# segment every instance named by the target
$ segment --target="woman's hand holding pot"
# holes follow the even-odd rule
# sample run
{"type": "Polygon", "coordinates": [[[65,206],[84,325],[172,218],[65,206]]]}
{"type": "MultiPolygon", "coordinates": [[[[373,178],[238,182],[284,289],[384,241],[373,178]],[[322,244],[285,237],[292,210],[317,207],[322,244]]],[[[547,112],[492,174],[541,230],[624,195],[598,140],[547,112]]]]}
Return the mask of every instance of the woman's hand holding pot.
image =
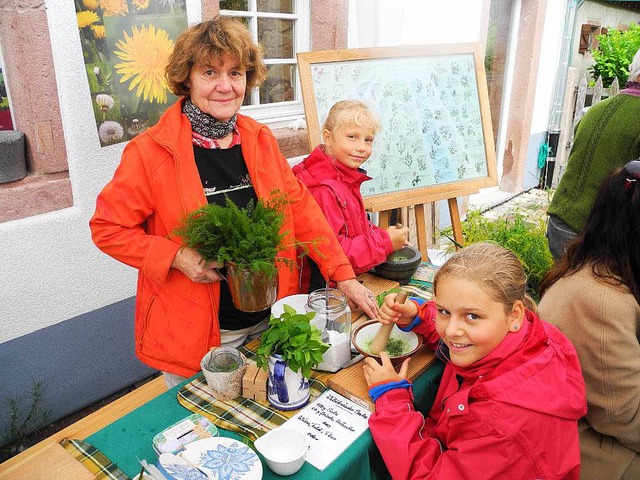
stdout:
{"type": "Polygon", "coordinates": [[[224,266],[218,262],[205,262],[202,256],[194,250],[187,247],[181,247],[178,251],[171,265],[171,267],[179,270],[187,276],[188,278],[197,283],[209,283],[221,281],[222,277],[216,269],[224,266]]]}

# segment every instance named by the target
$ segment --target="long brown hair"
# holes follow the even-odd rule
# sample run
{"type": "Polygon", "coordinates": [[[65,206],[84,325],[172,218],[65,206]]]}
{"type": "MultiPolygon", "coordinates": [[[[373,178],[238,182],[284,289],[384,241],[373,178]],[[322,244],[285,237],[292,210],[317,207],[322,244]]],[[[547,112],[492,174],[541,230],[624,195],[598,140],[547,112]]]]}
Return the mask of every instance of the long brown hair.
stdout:
{"type": "MultiPolygon", "coordinates": [[[[543,279],[538,288],[540,296],[559,279],[570,275],[589,265],[595,277],[604,282],[614,285],[625,284],[640,304],[640,175],[634,175],[623,167],[614,170],[605,179],[601,185],[587,220],[586,225],[580,235],[569,244],[566,254],[562,258],[543,279]]],[[[640,161],[635,161],[636,165],[640,165],[640,161]]]]}
{"type": "Polygon", "coordinates": [[[527,278],[519,258],[511,251],[493,242],[478,242],[465,247],[460,250],[443,264],[436,274],[433,281],[434,293],[437,298],[437,286],[440,280],[453,275],[458,278],[466,278],[481,285],[490,298],[503,305],[507,314],[513,307],[514,303],[518,300],[522,301],[526,308],[535,312],[537,307],[533,299],[526,293],[527,285],[527,278]]]}

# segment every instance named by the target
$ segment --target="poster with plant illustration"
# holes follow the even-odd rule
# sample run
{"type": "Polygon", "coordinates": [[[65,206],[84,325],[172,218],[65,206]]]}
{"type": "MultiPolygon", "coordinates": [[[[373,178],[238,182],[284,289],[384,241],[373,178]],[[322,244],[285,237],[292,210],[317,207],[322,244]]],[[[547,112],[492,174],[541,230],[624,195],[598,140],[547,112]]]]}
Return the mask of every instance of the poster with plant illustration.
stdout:
{"type": "Polygon", "coordinates": [[[391,193],[417,191],[427,188],[427,193],[434,191],[431,187],[449,185],[440,191],[459,189],[456,184],[470,185],[475,182],[481,188],[493,182],[495,164],[486,83],[482,89],[477,77],[478,66],[474,51],[464,51],[458,46],[452,54],[435,49],[442,46],[426,46],[421,50],[418,46],[336,51],[335,55],[328,52],[310,52],[299,55],[304,100],[309,128],[311,145],[317,144],[321,133],[320,129],[332,105],[339,100],[358,99],[367,103],[380,119],[382,127],[374,140],[372,157],[363,165],[372,180],[363,184],[361,190],[364,197],[391,193]],[[482,100],[486,100],[486,107],[483,112],[482,100]]]}
{"type": "Polygon", "coordinates": [[[86,73],[90,89],[98,134],[101,146],[111,145],[129,140],[156,123],[166,108],[176,101],[176,97],[169,92],[164,75],[164,70],[176,39],[187,26],[185,0],[75,0],[76,14],[86,73]]]}

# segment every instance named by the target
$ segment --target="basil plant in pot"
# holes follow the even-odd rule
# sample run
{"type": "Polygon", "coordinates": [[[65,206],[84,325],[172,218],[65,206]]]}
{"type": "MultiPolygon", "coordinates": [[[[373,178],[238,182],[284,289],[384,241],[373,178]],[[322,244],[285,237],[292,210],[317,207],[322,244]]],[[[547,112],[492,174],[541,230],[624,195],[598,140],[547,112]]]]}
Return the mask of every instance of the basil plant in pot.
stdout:
{"type": "Polygon", "coordinates": [[[224,205],[208,204],[187,215],[176,231],[186,246],[199,252],[206,262],[216,261],[226,266],[226,279],[229,285],[234,304],[240,310],[250,312],[262,311],[268,308],[275,302],[277,295],[277,262],[282,262],[293,268],[296,260],[282,256],[278,256],[280,251],[290,247],[301,247],[304,253],[306,245],[302,242],[296,242],[291,245],[283,245],[288,232],[281,231],[285,222],[284,206],[287,202],[286,196],[275,190],[269,200],[252,201],[244,208],[237,207],[227,196],[224,205]]]}
{"type": "Polygon", "coordinates": [[[308,402],[310,394],[309,387],[309,378],[312,369],[321,363],[323,354],[328,350],[329,346],[322,341],[320,330],[309,322],[315,317],[315,312],[303,314],[299,313],[292,307],[285,304],[283,314],[278,317],[271,316],[267,330],[262,334],[257,352],[257,363],[260,368],[268,369],[269,374],[268,378],[267,395],[269,401],[272,405],[281,410],[292,410],[300,408],[308,402]]]}

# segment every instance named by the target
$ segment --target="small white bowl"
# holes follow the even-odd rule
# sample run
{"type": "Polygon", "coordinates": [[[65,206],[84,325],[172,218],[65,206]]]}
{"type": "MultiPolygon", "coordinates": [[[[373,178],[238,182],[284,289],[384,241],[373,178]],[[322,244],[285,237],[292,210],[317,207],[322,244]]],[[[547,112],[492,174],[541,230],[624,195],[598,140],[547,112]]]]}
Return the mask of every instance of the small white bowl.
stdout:
{"type": "Polygon", "coordinates": [[[286,476],[296,473],[304,464],[308,447],[306,436],[302,433],[296,430],[279,427],[268,432],[264,435],[257,439],[254,443],[255,448],[264,458],[269,468],[275,473],[279,475],[286,476]]]}

